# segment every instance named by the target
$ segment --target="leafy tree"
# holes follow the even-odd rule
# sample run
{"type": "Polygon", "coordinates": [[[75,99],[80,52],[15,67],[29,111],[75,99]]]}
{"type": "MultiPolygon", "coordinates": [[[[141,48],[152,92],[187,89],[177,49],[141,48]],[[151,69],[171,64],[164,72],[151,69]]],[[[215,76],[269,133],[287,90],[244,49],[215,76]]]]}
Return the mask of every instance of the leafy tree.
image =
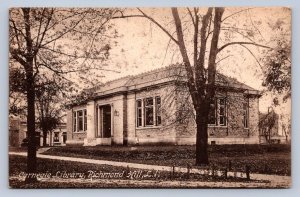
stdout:
{"type": "MultiPolygon", "coordinates": [[[[291,43],[285,40],[278,40],[277,42],[277,46],[273,49],[269,51],[268,51],[267,55],[263,58],[265,67],[265,76],[264,80],[263,85],[267,87],[269,91],[272,91],[278,94],[283,94],[283,101],[285,101],[289,98],[291,97],[291,59],[290,61],[291,53],[291,43]]],[[[277,98],[273,104],[278,105],[278,99],[277,98]]]]}
{"type": "Polygon", "coordinates": [[[16,116],[21,115],[25,115],[26,113],[26,105],[24,101],[25,101],[25,96],[23,92],[23,91],[25,88],[24,84],[25,80],[25,73],[18,69],[10,69],[9,72],[9,114],[12,114],[16,116]]]}
{"type": "Polygon", "coordinates": [[[262,135],[265,137],[266,141],[266,142],[271,143],[271,138],[274,133],[272,133],[272,129],[275,128],[276,128],[276,123],[278,123],[278,116],[273,109],[269,107],[268,113],[266,114],[261,114],[259,122],[259,126],[261,134],[262,135]],[[270,110],[271,109],[273,110],[270,110]]]}
{"type": "Polygon", "coordinates": [[[63,112],[61,105],[58,104],[60,99],[61,101],[62,99],[60,93],[59,95],[59,90],[63,87],[58,87],[56,81],[55,83],[55,80],[44,83],[38,85],[39,87],[36,91],[36,105],[38,118],[37,119],[38,126],[41,130],[43,134],[43,146],[46,146],[47,139],[47,135],[55,129],[60,124],[62,117],[61,113],[63,112]]]}
{"type": "MultiPolygon", "coordinates": [[[[35,116],[35,107],[37,80],[39,81],[54,78],[61,82],[69,83],[68,87],[69,91],[65,91],[64,96],[70,96],[65,92],[74,92],[75,88],[80,88],[80,84],[90,82],[96,82],[95,78],[99,77],[100,73],[95,71],[110,70],[99,65],[104,61],[108,59],[110,47],[110,44],[104,34],[109,33],[111,39],[118,34],[112,30],[109,21],[116,11],[115,9],[67,9],[61,8],[57,9],[53,8],[11,8],[9,18],[9,38],[10,44],[9,49],[10,65],[10,69],[19,70],[16,72],[24,75],[23,90],[26,96],[28,142],[27,173],[32,173],[36,172],[35,116]],[[94,76],[93,80],[90,76],[94,76]]],[[[37,179],[29,179],[28,177],[27,181],[34,181],[37,179]]]]}
{"type": "MultiPolygon", "coordinates": [[[[281,18],[280,18],[269,23],[269,25],[274,34],[270,39],[270,43],[273,43],[273,48],[266,51],[261,57],[261,61],[264,66],[263,70],[264,74],[263,85],[269,90],[265,93],[271,94],[273,98],[273,104],[274,108],[279,115],[280,128],[285,136],[288,143],[288,137],[291,132],[291,120],[290,116],[291,100],[291,30],[291,23],[286,21],[281,18]]],[[[283,9],[282,12],[289,12],[289,9],[283,9]]],[[[286,15],[290,19],[290,15],[286,15]]]]}

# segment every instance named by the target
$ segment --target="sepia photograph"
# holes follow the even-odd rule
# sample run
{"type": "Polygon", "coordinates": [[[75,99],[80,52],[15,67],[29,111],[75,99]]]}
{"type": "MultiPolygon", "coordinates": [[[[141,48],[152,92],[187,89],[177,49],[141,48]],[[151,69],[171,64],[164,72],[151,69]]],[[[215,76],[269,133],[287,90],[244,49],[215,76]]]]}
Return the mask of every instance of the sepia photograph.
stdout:
{"type": "Polygon", "coordinates": [[[245,189],[260,188],[292,188],[291,162],[291,49],[292,9],[288,7],[254,7],[77,7],[13,7],[9,9],[9,55],[9,124],[8,155],[9,165],[8,179],[10,189],[55,188],[241,188],[245,189]]]}

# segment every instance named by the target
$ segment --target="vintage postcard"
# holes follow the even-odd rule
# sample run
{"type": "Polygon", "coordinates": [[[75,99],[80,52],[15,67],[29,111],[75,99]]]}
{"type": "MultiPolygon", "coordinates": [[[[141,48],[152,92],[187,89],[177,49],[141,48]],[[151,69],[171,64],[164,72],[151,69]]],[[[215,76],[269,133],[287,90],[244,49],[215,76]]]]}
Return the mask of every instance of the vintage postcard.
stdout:
{"type": "Polygon", "coordinates": [[[291,9],[286,7],[217,7],[143,8],[41,8],[20,7],[9,9],[9,188],[291,188],[291,9]]]}

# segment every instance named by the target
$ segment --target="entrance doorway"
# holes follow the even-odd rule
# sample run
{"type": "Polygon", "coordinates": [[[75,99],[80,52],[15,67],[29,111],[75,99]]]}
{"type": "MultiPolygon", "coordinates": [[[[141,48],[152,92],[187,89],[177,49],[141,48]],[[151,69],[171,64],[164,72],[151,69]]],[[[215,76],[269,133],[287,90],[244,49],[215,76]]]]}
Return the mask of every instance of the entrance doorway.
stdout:
{"type": "Polygon", "coordinates": [[[98,110],[98,128],[97,137],[104,138],[110,138],[111,136],[111,106],[109,105],[103,105],[105,106],[100,106],[98,110]]]}

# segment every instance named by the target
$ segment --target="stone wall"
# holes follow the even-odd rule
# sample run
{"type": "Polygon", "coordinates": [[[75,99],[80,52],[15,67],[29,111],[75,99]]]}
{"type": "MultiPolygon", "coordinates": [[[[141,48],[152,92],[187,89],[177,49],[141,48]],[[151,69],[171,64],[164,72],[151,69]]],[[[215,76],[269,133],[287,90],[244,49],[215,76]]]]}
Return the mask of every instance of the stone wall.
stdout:
{"type": "MultiPolygon", "coordinates": [[[[121,95],[117,95],[88,102],[87,105],[78,106],[73,109],[75,110],[87,108],[87,132],[77,133],[72,133],[72,110],[68,111],[67,120],[67,127],[68,133],[67,139],[67,144],[79,144],[92,145],[96,145],[100,143],[111,144],[124,144],[133,145],[137,144],[141,145],[146,144],[176,144],[180,145],[189,144],[195,144],[196,128],[193,106],[187,92],[180,90],[173,84],[165,84],[165,85],[134,91],[130,91],[126,94],[121,95]],[[158,126],[148,126],[136,127],[136,100],[160,96],[161,100],[161,114],[162,124],[158,126]],[[97,122],[97,108],[104,105],[110,105],[112,118],[112,137],[108,140],[99,140],[95,135],[98,129],[97,122]]],[[[240,143],[258,143],[258,120],[259,116],[258,109],[258,98],[253,96],[246,95],[241,91],[231,91],[219,90],[216,94],[216,98],[226,98],[226,105],[227,123],[225,126],[213,125],[208,126],[209,143],[221,144],[240,143]],[[249,102],[249,127],[244,129],[243,120],[243,103],[249,102]]]]}
{"type": "Polygon", "coordinates": [[[87,136],[87,132],[73,132],[73,110],[75,110],[86,109],[86,105],[80,105],[82,106],[77,106],[72,109],[67,111],[67,138],[66,145],[82,145],[84,144],[84,140],[87,136]]]}
{"type": "MultiPolygon", "coordinates": [[[[258,102],[258,98],[253,96],[254,97],[249,97],[249,96],[240,91],[229,91],[219,90],[216,94],[216,98],[226,98],[226,106],[227,122],[226,126],[214,125],[208,125],[208,133],[209,137],[208,142],[211,143],[222,144],[255,143],[259,143],[258,124],[258,118],[259,113],[258,102]],[[244,128],[243,119],[243,103],[249,102],[249,124],[248,128],[244,128]]],[[[178,123],[176,127],[176,144],[183,145],[196,143],[196,124],[194,118],[192,114],[195,113],[191,107],[189,109],[193,111],[190,116],[186,119],[184,123],[178,123]]],[[[178,93],[178,98],[177,107],[179,110],[182,104],[178,101],[187,100],[184,93],[178,93]]],[[[191,99],[188,99],[188,102],[191,102],[191,99]]]]}
{"type": "Polygon", "coordinates": [[[250,97],[249,100],[249,115],[250,113],[249,122],[250,123],[249,125],[250,133],[249,131],[250,136],[253,136],[258,138],[259,134],[259,126],[258,128],[259,122],[259,99],[254,97],[250,97]]]}
{"type": "Polygon", "coordinates": [[[171,143],[174,144],[176,140],[176,136],[175,127],[173,124],[174,117],[176,111],[174,99],[175,98],[174,91],[174,86],[170,85],[156,87],[134,92],[128,93],[127,100],[127,119],[128,125],[127,123],[128,144],[150,144],[154,143],[169,144],[171,143]],[[136,125],[136,99],[143,99],[151,97],[155,97],[160,95],[161,101],[161,114],[162,124],[159,126],[145,126],[137,128],[136,125]]]}

